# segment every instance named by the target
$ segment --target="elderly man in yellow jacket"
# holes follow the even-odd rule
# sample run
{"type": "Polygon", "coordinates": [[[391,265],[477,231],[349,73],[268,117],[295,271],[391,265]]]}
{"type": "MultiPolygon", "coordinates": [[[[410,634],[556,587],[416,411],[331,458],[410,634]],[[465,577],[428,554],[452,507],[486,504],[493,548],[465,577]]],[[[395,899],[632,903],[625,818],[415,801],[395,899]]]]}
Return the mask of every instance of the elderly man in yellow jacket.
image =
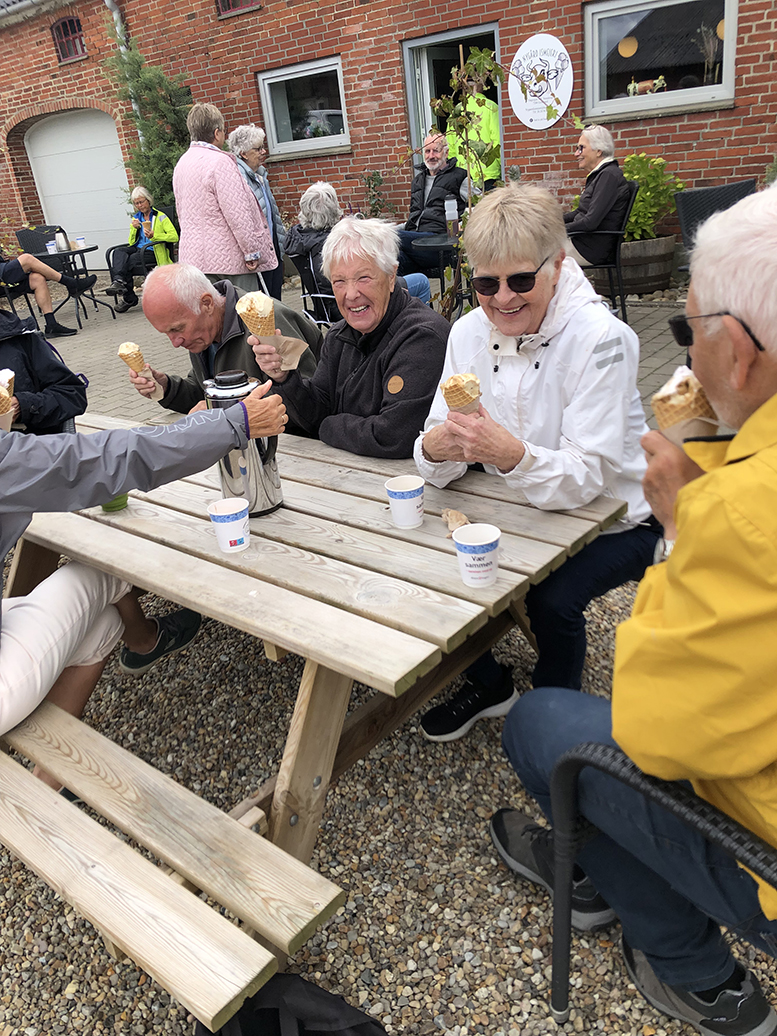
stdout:
{"type": "MultiPolygon", "coordinates": [[[[772,187],[711,218],[698,232],[685,316],[670,321],[679,345],[690,348],[693,367],[722,422],[737,433],[712,440],[686,441],[683,451],[655,431],[642,438],[649,464],[643,487],[655,515],[663,522],[666,536],[639,588],[632,615],[617,632],[612,702],[557,688],[536,688],[516,703],[504,726],[503,745],[523,784],[549,816],[549,778],[556,759],[569,747],[584,741],[616,742],[641,768],[658,777],[690,781],[697,792],[777,847],[777,291],[777,189],[772,187]]],[[[683,824],[621,784],[589,768],[580,779],[580,809],[602,832],[581,851],[573,899],[573,923],[588,930],[620,918],[625,965],[633,982],[653,1006],[711,1036],[774,1036],[777,1019],[752,973],[734,959],[719,925],[777,957],[777,894],[683,824]]],[[[490,821],[496,850],[512,870],[539,885],[553,886],[552,831],[513,809],[501,809],[490,821]]]]}

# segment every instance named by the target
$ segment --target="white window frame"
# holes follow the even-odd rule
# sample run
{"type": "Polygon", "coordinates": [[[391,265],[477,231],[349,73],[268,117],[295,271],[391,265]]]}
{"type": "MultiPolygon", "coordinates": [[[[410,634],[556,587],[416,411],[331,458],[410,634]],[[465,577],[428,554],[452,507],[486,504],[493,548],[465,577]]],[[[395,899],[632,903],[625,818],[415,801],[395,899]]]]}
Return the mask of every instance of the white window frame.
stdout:
{"type": "Polygon", "coordinates": [[[345,100],[341,58],[337,55],[304,63],[259,73],[257,77],[264,114],[268,151],[271,156],[292,155],[327,150],[350,145],[350,135],[345,100]],[[277,83],[308,76],[317,72],[333,72],[337,73],[338,87],[342,104],[343,132],[323,137],[313,137],[295,141],[279,141],[276,134],[275,117],[271,95],[271,86],[277,83]]]}
{"type": "Polygon", "coordinates": [[[628,98],[603,99],[599,96],[600,64],[598,23],[600,19],[642,8],[653,10],[663,7],[675,6],[684,0],[601,0],[584,6],[585,72],[585,100],[586,118],[607,116],[651,114],[664,109],[668,111],[682,110],[702,105],[715,105],[733,101],[735,94],[735,71],[738,0],[725,0],[724,9],[726,40],[723,52],[721,83],[679,91],[668,91],[628,98]]]}

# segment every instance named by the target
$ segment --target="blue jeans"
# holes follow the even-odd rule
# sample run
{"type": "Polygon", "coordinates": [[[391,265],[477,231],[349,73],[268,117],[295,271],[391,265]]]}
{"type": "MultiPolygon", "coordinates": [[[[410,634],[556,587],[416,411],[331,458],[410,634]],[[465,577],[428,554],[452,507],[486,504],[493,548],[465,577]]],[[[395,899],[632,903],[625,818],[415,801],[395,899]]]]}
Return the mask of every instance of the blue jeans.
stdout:
{"type": "Polygon", "coordinates": [[[428,277],[420,273],[409,273],[404,277],[409,295],[420,299],[425,305],[429,304],[431,296],[431,289],[428,277]]]}
{"type": "MultiPolygon", "coordinates": [[[[773,956],[777,956],[777,922],[768,920],[761,910],[755,881],[728,856],[672,815],[614,779],[590,768],[582,770],[578,790],[579,810],[602,832],[584,847],[577,860],[620,919],[628,943],[645,954],[658,977],[665,983],[691,990],[709,989],[729,978],[735,963],[719,928],[720,923],[773,956]]],[[[503,731],[503,747],[525,788],[536,800],[547,817],[551,819],[549,790],[551,773],[560,754],[585,740],[613,744],[610,701],[562,688],[544,687],[526,693],[509,712],[503,731]]]]}

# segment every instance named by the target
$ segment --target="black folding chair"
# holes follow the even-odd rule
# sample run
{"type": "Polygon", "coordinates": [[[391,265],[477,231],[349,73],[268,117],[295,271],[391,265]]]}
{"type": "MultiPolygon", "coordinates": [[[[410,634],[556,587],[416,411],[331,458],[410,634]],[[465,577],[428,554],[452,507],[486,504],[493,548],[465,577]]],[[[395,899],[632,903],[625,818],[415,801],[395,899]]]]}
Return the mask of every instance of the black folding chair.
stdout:
{"type": "Polygon", "coordinates": [[[326,329],[342,319],[334,295],[330,292],[324,292],[319,285],[313,262],[312,254],[306,255],[288,255],[300,275],[303,290],[302,295],[303,308],[307,316],[321,328],[326,329]]]}
{"type": "Polygon", "coordinates": [[[768,884],[777,887],[777,850],[711,804],[699,797],[683,783],[667,781],[645,774],[619,748],[599,743],[582,743],[561,756],[554,769],[551,781],[551,806],[553,818],[555,862],[554,885],[551,1010],[554,1019],[561,1025],[569,1017],[569,972],[573,870],[576,856],[583,844],[598,830],[577,812],[577,785],[580,772],[586,766],[592,767],[620,781],[662,807],[699,832],[711,843],[722,849],[768,884]]]}
{"type": "MultiPolygon", "coordinates": [[[[639,184],[635,181],[628,181],[629,197],[623,220],[619,229],[610,231],[587,231],[578,233],[588,236],[605,236],[612,239],[612,247],[609,261],[586,265],[584,271],[599,269],[606,270],[608,274],[611,301],[613,309],[617,309],[614,273],[617,279],[617,294],[620,299],[621,316],[624,322],[628,323],[624,288],[623,284],[621,262],[621,249],[626,229],[639,188],[639,184]]],[[[569,239],[574,243],[574,238],[579,234],[568,232],[569,239]]]]}
{"type": "MultiPolygon", "coordinates": [[[[684,247],[687,253],[692,249],[696,231],[699,225],[716,212],[725,210],[740,200],[756,191],[756,178],[710,187],[679,191],[674,195],[684,247]]],[[[689,265],[685,264],[678,269],[687,270],[689,265]]]]}

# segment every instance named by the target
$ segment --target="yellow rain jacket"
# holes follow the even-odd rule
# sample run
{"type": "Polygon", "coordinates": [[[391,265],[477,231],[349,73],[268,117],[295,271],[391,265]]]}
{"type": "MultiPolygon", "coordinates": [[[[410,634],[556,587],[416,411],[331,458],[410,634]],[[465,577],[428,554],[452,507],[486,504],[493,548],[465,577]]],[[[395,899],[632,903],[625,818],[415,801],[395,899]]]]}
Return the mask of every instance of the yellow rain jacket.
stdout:
{"type": "MultiPolygon", "coordinates": [[[[613,736],[618,744],[644,771],[665,779],[689,779],[698,794],[777,847],[777,397],[770,398],[745,423],[733,439],[686,443],[686,451],[707,473],[680,490],[675,507],[678,541],[667,562],[649,568],[641,582],[631,617],[617,631],[613,691],[613,736]]],[[[759,881],[759,898],[766,917],[777,919],[777,892],[759,881]]]]}

